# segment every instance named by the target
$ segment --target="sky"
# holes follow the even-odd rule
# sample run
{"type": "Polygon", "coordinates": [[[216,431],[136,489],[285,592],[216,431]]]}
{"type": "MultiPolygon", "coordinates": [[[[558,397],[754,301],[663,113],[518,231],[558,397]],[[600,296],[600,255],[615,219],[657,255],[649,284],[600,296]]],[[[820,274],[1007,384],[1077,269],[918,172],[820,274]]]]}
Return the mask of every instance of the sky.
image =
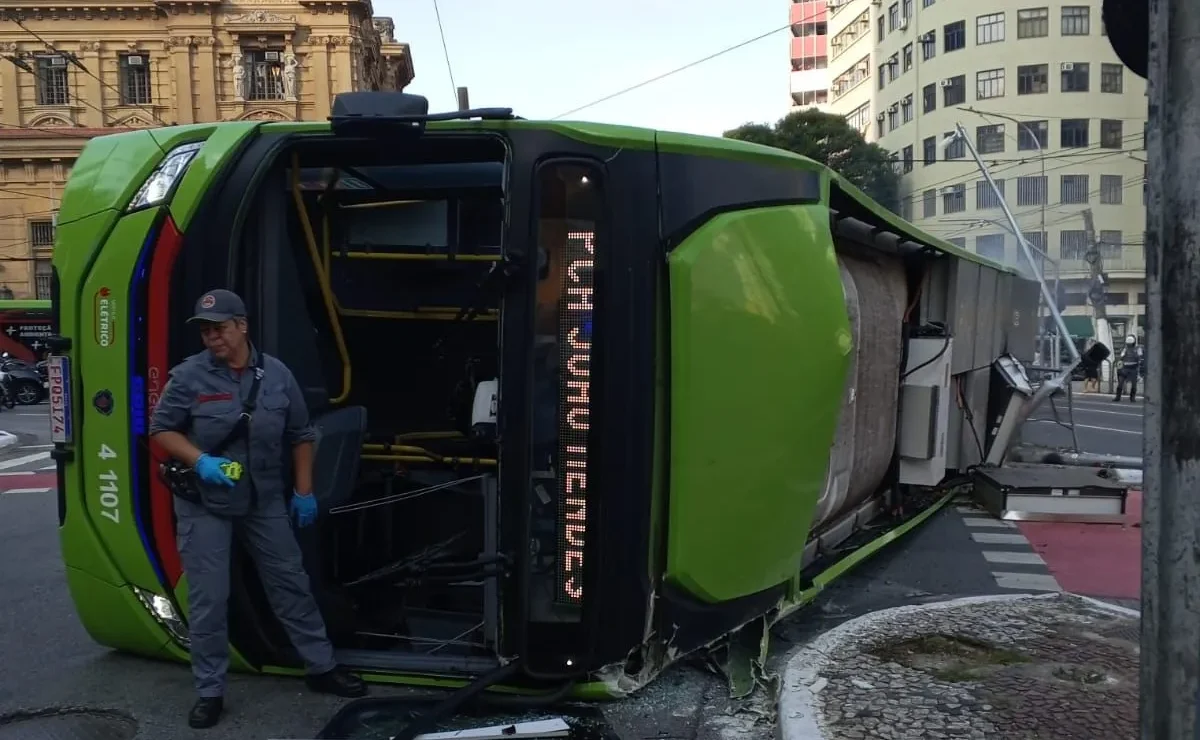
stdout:
{"type": "MultiPolygon", "coordinates": [[[[551,118],[774,29],[783,29],[788,22],[789,3],[784,0],[695,0],[685,3],[668,0],[610,0],[606,2],[583,2],[579,0],[438,0],[454,82],[447,68],[433,0],[373,0],[376,15],[394,18],[396,39],[410,44],[416,77],[406,91],[428,97],[431,112],[455,109],[454,84],[469,87],[471,107],[509,107],[525,118],[551,118]]],[[[567,117],[571,119],[640,126],[714,136],[747,122],[773,123],[787,113],[789,105],[789,32],[782,30],[770,37],[567,117]]]]}

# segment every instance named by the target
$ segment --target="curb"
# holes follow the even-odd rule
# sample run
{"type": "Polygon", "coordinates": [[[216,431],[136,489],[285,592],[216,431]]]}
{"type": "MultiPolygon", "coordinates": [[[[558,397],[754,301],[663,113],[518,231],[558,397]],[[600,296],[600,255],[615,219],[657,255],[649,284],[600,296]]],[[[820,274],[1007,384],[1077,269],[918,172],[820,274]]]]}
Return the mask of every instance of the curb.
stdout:
{"type": "Polygon", "coordinates": [[[1056,599],[1066,595],[1085,600],[1092,606],[1126,616],[1141,616],[1136,611],[1097,600],[1064,592],[1041,594],[1022,593],[966,597],[927,604],[906,605],[868,613],[848,621],[822,634],[789,657],[783,671],[778,704],[778,727],[776,735],[779,740],[826,740],[817,718],[817,694],[824,688],[825,682],[819,675],[822,669],[834,660],[832,653],[846,641],[873,631],[877,623],[892,621],[896,616],[915,613],[940,611],[967,605],[1025,600],[1034,601],[1056,599]]]}
{"type": "Polygon", "coordinates": [[[0,430],[0,449],[4,449],[18,444],[19,438],[14,434],[0,430]]]}

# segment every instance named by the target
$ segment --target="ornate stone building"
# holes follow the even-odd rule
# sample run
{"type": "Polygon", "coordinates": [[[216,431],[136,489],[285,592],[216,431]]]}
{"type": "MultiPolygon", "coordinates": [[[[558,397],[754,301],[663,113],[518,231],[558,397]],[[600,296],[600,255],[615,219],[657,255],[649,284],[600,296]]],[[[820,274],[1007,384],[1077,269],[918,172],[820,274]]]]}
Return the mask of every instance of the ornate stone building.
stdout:
{"type": "Polygon", "coordinates": [[[40,298],[49,296],[49,258],[54,239],[54,215],[73,161],[89,137],[128,129],[225,120],[323,120],[328,116],[334,95],[349,90],[401,90],[414,78],[409,45],[395,41],[393,20],[374,16],[370,0],[119,0],[94,5],[87,0],[6,0],[0,10],[0,294],[40,298]]]}

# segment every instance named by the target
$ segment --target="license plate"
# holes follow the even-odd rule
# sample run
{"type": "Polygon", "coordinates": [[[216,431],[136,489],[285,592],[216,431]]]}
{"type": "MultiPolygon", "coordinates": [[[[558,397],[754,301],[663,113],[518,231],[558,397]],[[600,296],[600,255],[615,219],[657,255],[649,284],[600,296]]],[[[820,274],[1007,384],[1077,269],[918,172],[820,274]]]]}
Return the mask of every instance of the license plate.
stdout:
{"type": "Polygon", "coordinates": [[[51,442],[56,443],[66,443],[71,441],[73,429],[70,392],[70,361],[66,356],[51,355],[48,360],[48,379],[46,383],[49,392],[51,429],[51,442]]]}

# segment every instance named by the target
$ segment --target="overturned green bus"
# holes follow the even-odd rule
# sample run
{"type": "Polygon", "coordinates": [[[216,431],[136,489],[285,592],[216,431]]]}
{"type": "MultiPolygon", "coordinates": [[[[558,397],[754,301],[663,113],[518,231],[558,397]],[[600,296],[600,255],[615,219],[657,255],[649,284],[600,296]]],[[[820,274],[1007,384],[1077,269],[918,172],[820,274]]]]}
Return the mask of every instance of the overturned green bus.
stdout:
{"type": "MultiPolygon", "coordinates": [[[[197,294],[219,284],[246,297],[256,346],[286,361],[300,382],[321,434],[316,453],[318,524],[300,532],[309,572],[341,661],[373,680],[456,686],[510,665],[504,682],[520,690],[573,684],[581,696],[617,696],[639,687],[677,657],[749,629],[754,632],[809,600],[825,583],[934,510],[954,474],[980,462],[993,438],[988,412],[1002,402],[991,365],[998,356],[1032,353],[1037,286],[1010,269],[930,237],[875,204],[831,170],[795,154],[741,142],[606,125],[521,120],[504,109],[430,115],[423,99],[398,93],[340,95],[329,123],[208,123],[118,134],[91,140],[72,170],[59,215],[50,378],[62,552],[79,617],[97,642],[148,657],[187,658],[187,587],[176,550],[171,496],[157,476],[146,424],[170,367],[201,346],[183,323],[197,294]]],[[[230,625],[236,669],[298,674],[298,660],[271,614],[248,558],[236,554],[230,625]]]]}

